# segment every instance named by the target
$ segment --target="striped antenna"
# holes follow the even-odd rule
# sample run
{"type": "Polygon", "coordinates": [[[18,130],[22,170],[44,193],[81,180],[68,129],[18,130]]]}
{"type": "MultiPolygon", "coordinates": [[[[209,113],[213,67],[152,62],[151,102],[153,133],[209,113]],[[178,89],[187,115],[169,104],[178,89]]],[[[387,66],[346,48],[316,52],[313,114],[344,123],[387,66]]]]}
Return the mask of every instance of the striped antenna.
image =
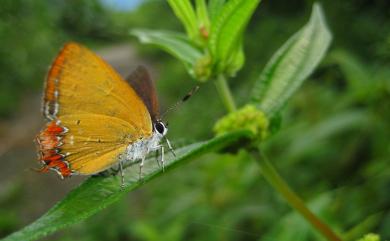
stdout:
{"type": "Polygon", "coordinates": [[[198,91],[199,87],[200,86],[195,86],[180,100],[166,110],[165,110],[161,116],[161,117],[165,116],[165,115],[173,110],[175,110],[181,106],[181,104],[182,104],[190,98],[194,93],[198,91]]]}

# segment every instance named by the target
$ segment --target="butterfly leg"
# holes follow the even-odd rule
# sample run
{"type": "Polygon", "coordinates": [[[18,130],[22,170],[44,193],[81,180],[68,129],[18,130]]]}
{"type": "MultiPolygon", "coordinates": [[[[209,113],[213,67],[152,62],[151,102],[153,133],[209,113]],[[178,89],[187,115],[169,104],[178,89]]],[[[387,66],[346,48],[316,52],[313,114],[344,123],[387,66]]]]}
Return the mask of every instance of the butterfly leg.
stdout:
{"type": "Polygon", "coordinates": [[[123,166],[122,161],[119,161],[119,165],[121,178],[121,188],[125,187],[124,186],[124,179],[123,166]]]}
{"type": "Polygon", "coordinates": [[[165,167],[164,152],[164,146],[162,145],[160,146],[161,150],[161,162],[160,160],[163,172],[165,171],[165,167]]]}
{"type": "Polygon", "coordinates": [[[159,149],[156,149],[155,154],[155,159],[157,163],[157,164],[160,168],[161,164],[160,166],[159,155],[159,149]]]}
{"type": "Polygon", "coordinates": [[[172,153],[175,158],[176,156],[176,154],[173,149],[169,140],[165,137],[166,138],[164,138],[167,144],[169,149],[172,153]]]}
{"type": "Polygon", "coordinates": [[[142,172],[142,171],[146,157],[146,153],[142,158],[140,163],[139,166],[139,180],[142,180],[143,179],[142,172]]]}

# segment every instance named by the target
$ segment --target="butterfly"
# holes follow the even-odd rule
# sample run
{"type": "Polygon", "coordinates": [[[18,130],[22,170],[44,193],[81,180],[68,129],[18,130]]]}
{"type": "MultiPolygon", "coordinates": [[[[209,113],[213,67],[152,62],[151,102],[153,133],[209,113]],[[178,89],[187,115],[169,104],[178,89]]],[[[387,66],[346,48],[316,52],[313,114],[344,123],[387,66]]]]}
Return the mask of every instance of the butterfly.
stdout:
{"type": "Polygon", "coordinates": [[[169,148],[173,151],[169,141],[165,137],[168,131],[167,125],[160,119],[159,108],[155,87],[145,67],[139,67],[128,77],[127,82],[110,66],[98,56],[85,47],[77,43],[67,43],[60,52],[52,64],[45,82],[42,109],[43,114],[47,121],[45,126],[36,137],[39,161],[42,165],[40,172],[47,172],[51,170],[57,173],[62,179],[74,175],[93,175],[119,165],[123,183],[123,163],[131,161],[140,160],[140,175],[147,154],[152,151],[161,151],[161,162],[164,166],[164,146],[159,143],[165,138],[169,148]]]}

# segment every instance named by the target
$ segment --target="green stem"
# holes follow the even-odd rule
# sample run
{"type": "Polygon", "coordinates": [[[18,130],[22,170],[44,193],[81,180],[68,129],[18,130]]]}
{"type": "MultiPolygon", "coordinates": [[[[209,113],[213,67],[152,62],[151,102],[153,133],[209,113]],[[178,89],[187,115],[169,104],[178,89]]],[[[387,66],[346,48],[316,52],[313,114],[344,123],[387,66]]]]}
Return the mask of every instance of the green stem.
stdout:
{"type": "Polygon", "coordinates": [[[349,241],[356,240],[364,236],[364,234],[369,233],[369,231],[375,228],[375,226],[379,224],[382,216],[382,212],[368,216],[365,220],[364,220],[360,223],[346,232],[343,236],[343,240],[349,241]]]}
{"type": "Polygon", "coordinates": [[[215,83],[220,96],[226,108],[229,112],[233,112],[237,109],[233,98],[228,85],[226,79],[223,75],[219,75],[215,83]]]}
{"type": "Polygon", "coordinates": [[[274,188],[280,193],[293,208],[297,211],[316,229],[326,238],[331,241],[342,241],[342,239],[336,235],[333,231],[307,208],[304,203],[301,199],[288,185],[260,150],[261,149],[255,149],[251,152],[260,166],[262,173],[265,178],[270,184],[274,188]]]}

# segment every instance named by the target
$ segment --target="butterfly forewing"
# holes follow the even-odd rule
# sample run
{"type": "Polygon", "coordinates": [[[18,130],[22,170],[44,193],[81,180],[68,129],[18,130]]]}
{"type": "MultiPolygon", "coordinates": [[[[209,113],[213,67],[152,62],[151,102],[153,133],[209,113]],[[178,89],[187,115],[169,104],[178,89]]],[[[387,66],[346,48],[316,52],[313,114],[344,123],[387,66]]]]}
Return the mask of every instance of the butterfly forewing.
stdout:
{"type": "Polygon", "coordinates": [[[151,132],[150,116],[142,101],[131,87],[107,64],[99,57],[92,52],[78,44],[72,43],[68,43],[63,49],[55,61],[48,75],[44,99],[44,113],[46,117],[53,118],[67,114],[86,113],[102,114],[119,118],[131,123],[147,133],[151,132]]]}

